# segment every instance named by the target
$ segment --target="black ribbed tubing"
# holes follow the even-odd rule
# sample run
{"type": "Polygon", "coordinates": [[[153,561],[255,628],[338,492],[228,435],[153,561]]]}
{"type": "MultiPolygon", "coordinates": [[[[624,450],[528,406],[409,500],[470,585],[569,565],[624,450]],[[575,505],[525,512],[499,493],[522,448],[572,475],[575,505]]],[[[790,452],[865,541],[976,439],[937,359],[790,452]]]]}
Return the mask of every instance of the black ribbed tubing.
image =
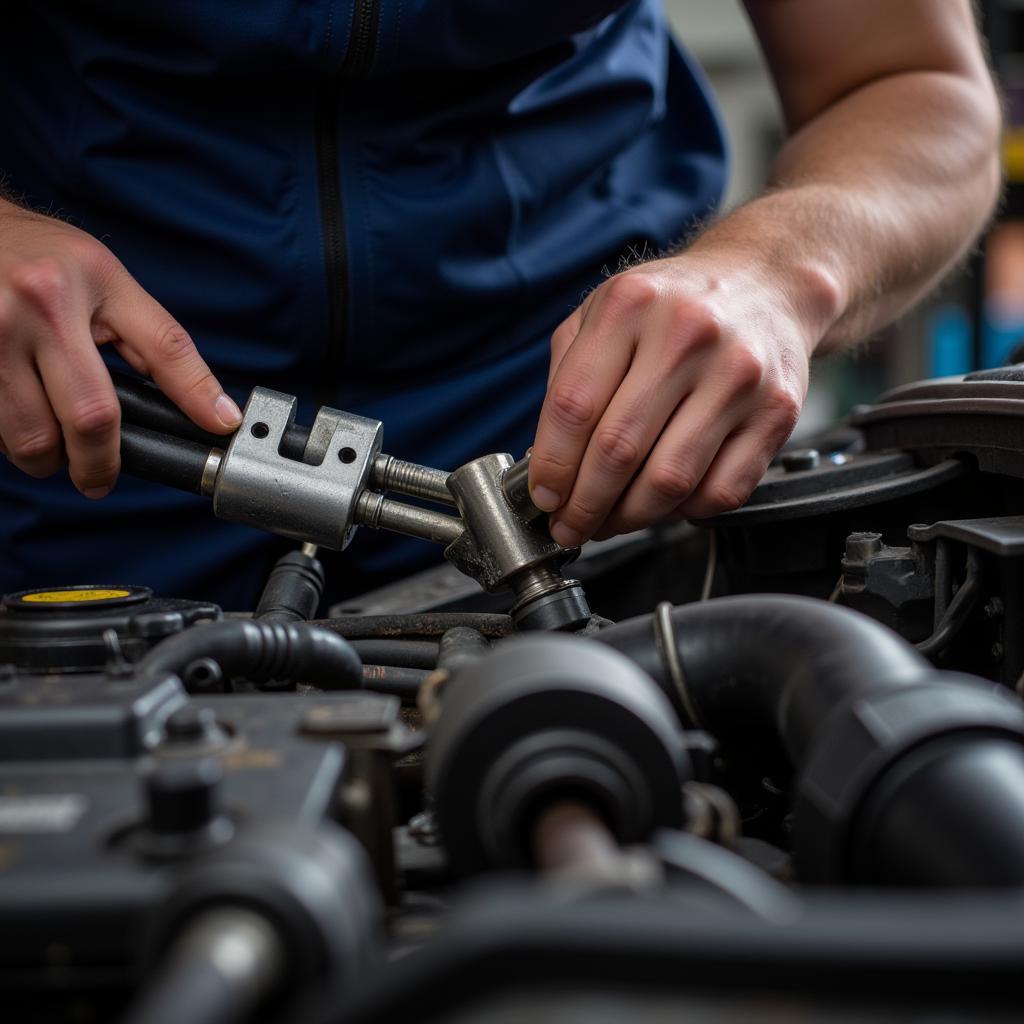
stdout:
{"type": "Polygon", "coordinates": [[[278,679],[296,680],[327,689],[358,689],[363,687],[362,662],[352,646],[337,634],[302,623],[243,620],[228,620],[185,631],[162,642],[146,655],[135,667],[139,673],[151,676],[168,673],[180,676],[189,664],[200,658],[211,658],[219,664],[225,677],[242,676],[256,683],[278,679]]]}

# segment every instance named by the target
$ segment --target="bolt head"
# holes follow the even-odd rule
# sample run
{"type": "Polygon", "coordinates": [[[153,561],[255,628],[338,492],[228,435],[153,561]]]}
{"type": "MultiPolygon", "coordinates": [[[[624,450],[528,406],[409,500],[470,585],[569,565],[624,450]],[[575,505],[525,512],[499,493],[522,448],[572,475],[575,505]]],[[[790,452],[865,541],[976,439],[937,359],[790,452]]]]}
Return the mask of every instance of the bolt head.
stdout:
{"type": "Polygon", "coordinates": [[[801,472],[817,468],[820,464],[820,454],[817,449],[809,448],[796,449],[782,453],[780,460],[784,470],[787,473],[801,472]]]}

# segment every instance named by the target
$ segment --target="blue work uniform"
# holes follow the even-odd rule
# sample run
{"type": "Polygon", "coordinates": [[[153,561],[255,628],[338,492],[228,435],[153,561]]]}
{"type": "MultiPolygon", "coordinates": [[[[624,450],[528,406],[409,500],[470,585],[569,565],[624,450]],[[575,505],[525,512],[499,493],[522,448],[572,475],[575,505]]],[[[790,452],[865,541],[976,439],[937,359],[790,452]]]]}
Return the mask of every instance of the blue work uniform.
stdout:
{"type": "MultiPolygon", "coordinates": [[[[5,9],[0,41],[0,163],[8,191],[101,237],[142,285],[183,324],[227,389],[241,404],[255,384],[299,395],[306,422],[321,403],[382,419],[386,452],[446,469],[491,450],[520,454],[530,444],[545,388],[551,331],[624,256],[662,251],[720,201],[725,165],[721,129],[699,69],[670,41],[658,0],[182,0],[142,5],[133,0],[52,0],[5,9]]],[[[76,582],[121,581],[148,584],[164,595],[213,599],[231,608],[250,608],[278,546],[267,534],[215,520],[206,500],[123,477],[110,497],[95,504],[78,495],[66,477],[33,481],[0,459],[0,590],[76,582]]],[[[343,585],[352,590],[406,571],[440,555],[432,548],[363,529],[346,553],[343,585]]]]}

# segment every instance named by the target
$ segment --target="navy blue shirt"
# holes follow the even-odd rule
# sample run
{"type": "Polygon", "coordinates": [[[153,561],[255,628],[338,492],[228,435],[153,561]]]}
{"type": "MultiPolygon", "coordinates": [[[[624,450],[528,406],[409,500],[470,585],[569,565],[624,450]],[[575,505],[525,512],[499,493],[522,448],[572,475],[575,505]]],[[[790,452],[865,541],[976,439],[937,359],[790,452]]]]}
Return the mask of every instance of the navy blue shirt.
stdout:
{"type": "MultiPolygon", "coordinates": [[[[700,71],[669,39],[658,0],[230,0],[140,4],[132,0],[53,0],[7,10],[0,40],[0,162],[9,190],[101,237],[142,285],[182,322],[226,387],[241,403],[255,384],[300,395],[307,420],[320,402],[382,419],[386,452],[447,469],[491,450],[520,453],[530,444],[545,387],[550,333],[591,287],[631,252],[657,252],[677,240],[719,201],[725,179],[722,134],[700,71]]],[[[38,483],[0,460],[0,590],[97,580],[145,583],[167,595],[208,598],[248,608],[279,545],[261,532],[214,521],[207,501],[123,477],[109,499],[90,504],[63,477],[38,483]]],[[[409,570],[440,553],[362,529],[345,555],[349,590],[409,570]]]]}

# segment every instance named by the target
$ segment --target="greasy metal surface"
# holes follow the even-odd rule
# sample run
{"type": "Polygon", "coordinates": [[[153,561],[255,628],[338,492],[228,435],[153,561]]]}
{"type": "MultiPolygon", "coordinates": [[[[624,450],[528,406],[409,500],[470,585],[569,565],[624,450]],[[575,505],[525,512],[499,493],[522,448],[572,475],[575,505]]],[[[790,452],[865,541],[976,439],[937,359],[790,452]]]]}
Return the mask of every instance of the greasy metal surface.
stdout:
{"type": "Polygon", "coordinates": [[[553,804],[538,814],[532,829],[532,848],[536,865],[543,871],[587,870],[610,875],[623,856],[613,834],[601,817],[584,803],[566,800],[553,804]]]}
{"type": "Polygon", "coordinates": [[[1000,516],[996,517],[942,521],[927,525],[913,525],[908,528],[908,537],[915,541],[930,541],[940,537],[959,541],[1003,557],[1018,557],[1024,555],[1024,516],[1000,516]]]}
{"type": "Polygon", "coordinates": [[[520,516],[528,521],[532,521],[542,517],[546,514],[534,505],[528,489],[528,476],[530,459],[528,455],[506,470],[502,477],[501,485],[507,501],[520,516]]]}
{"type": "Polygon", "coordinates": [[[390,455],[382,454],[375,459],[371,474],[371,486],[376,490],[387,492],[389,491],[453,506],[455,502],[447,487],[448,472],[397,459],[390,455]]]}
{"type": "Polygon", "coordinates": [[[382,430],[381,422],[323,407],[314,421],[302,463],[279,454],[285,432],[294,419],[297,401],[294,397],[257,387],[248,400],[242,423],[232,439],[216,480],[213,509],[218,516],[333,549],[343,549],[350,539],[356,500],[365,488],[374,459],[380,451],[382,430]]]}
{"type": "MultiPolygon", "coordinates": [[[[330,608],[331,617],[360,614],[391,615],[442,610],[484,612],[504,611],[511,602],[501,594],[487,594],[471,579],[449,564],[445,563],[348,599],[330,608]]],[[[703,537],[707,531],[682,522],[585,544],[571,572],[587,588],[616,573],[628,572],[630,566],[656,561],[660,572],[677,581],[679,577],[664,553],[692,545],[694,538],[703,537]]],[[[628,614],[637,614],[649,608],[644,604],[631,609],[628,614]]],[[[652,600],[665,595],[664,587],[652,600]]]]}
{"type": "Polygon", "coordinates": [[[357,499],[355,511],[355,523],[375,529],[383,529],[447,546],[457,541],[463,534],[463,524],[457,517],[421,507],[408,505],[372,491],[364,491],[357,499]]]}
{"type": "Polygon", "coordinates": [[[454,471],[448,478],[448,486],[455,498],[466,528],[462,537],[445,552],[446,558],[461,571],[475,578],[489,592],[514,583],[514,577],[525,578],[525,570],[540,568],[554,570],[572,555],[554,542],[542,522],[527,520],[512,507],[502,488],[503,476],[514,464],[509,454],[493,454],[474,460],[454,471]]]}
{"type": "Polygon", "coordinates": [[[315,620],[311,624],[331,630],[350,640],[359,639],[393,638],[398,639],[439,639],[449,630],[456,627],[468,627],[478,631],[490,640],[512,635],[513,629],[511,616],[498,614],[445,612],[427,612],[421,613],[394,615],[357,615],[315,620]]]}
{"type": "Polygon", "coordinates": [[[212,498],[215,494],[217,480],[223,461],[225,453],[221,448],[212,448],[205,463],[201,480],[200,492],[203,497],[212,498]]]}

